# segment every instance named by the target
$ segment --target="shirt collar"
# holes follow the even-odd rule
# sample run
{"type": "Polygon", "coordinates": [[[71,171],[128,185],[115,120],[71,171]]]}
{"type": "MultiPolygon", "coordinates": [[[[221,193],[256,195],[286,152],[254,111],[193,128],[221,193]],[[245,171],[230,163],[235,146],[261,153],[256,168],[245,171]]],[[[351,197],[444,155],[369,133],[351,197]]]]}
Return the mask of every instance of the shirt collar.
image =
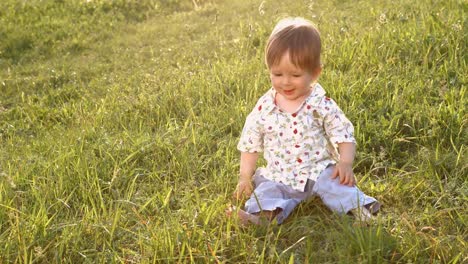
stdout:
{"type": "Polygon", "coordinates": [[[314,83],[316,84],[313,84],[313,90],[311,94],[305,101],[306,103],[312,106],[317,106],[321,101],[325,95],[326,93],[322,86],[318,83],[314,83]]]}
{"type": "MultiPolygon", "coordinates": [[[[315,83],[311,85],[313,88],[312,93],[305,99],[304,103],[305,103],[312,106],[317,106],[325,95],[326,93],[323,87],[318,83],[315,83]]],[[[263,104],[267,113],[271,111],[276,108],[275,99],[276,94],[276,90],[272,87],[267,93],[264,99],[263,104]]]]}

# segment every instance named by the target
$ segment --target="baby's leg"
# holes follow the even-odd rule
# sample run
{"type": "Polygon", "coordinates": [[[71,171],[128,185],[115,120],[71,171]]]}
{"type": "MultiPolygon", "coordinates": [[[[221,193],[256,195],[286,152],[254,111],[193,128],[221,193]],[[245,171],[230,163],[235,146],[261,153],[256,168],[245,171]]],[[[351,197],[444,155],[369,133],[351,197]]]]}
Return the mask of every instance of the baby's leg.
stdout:
{"type": "Polygon", "coordinates": [[[315,183],[312,190],[315,194],[319,195],[326,206],[333,211],[341,214],[352,213],[360,223],[366,223],[371,221],[373,217],[372,214],[377,212],[379,210],[380,204],[376,199],[365,194],[356,186],[350,187],[349,186],[340,184],[338,178],[334,179],[330,177],[333,170],[332,165],[323,171],[315,183]]]}
{"type": "Polygon", "coordinates": [[[237,215],[241,221],[245,224],[251,223],[259,225],[268,224],[275,220],[280,225],[298,204],[307,197],[306,193],[295,190],[289,186],[269,180],[258,174],[255,175],[254,182],[256,187],[253,194],[251,196],[246,202],[243,210],[237,210],[237,215]]]}
{"type": "MultiPolygon", "coordinates": [[[[282,210],[281,208],[276,208],[276,209],[272,211],[266,210],[261,211],[257,213],[249,214],[255,216],[256,220],[257,221],[252,223],[259,225],[263,225],[271,223],[282,210]]],[[[248,214],[250,213],[245,212],[248,214]]]]}
{"type": "MultiPolygon", "coordinates": [[[[243,226],[244,225],[252,224],[259,225],[265,225],[271,223],[281,210],[280,208],[275,209],[277,210],[271,211],[266,211],[266,210],[256,213],[249,213],[241,209],[237,209],[237,216],[240,220],[243,226]]],[[[226,212],[226,213],[230,218],[232,216],[232,212],[236,211],[236,208],[234,206],[230,206],[226,212]]]]}

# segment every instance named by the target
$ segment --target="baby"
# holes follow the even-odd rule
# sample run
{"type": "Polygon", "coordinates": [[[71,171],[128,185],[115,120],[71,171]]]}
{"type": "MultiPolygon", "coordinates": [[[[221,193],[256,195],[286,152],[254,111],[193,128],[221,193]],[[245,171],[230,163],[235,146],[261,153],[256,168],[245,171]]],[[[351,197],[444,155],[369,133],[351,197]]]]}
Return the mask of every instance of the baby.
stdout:
{"type": "Polygon", "coordinates": [[[325,91],[317,81],[322,71],[320,56],[321,50],[321,42],[319,32],[311,22],[302,18],[287,18],[280,21],[275,27],[268,40],[265,53],[265,59],[270,75],[272,86],[259,100],[247,118],[237,147],[241,151],[240,164],[240,178],[234,195],[235,199],[248,198],[244,210],[238,210],[237,214],[243,224],[251,223],[258,224],[275,220],[281,224],[299,203],[313,196],[319,196],[328,208],[340,214],[352,212],[360,222],[368,222],[380,208],[380,204],[373,198],[368,196],[355,186],[356,180],[353,173],[353,163],[355,155],[355,139],[353,135],[353,126],[335,102],[325,95],[325,91]],[[256,164],[260,153],[262,151],[267,162],[266,167],[257,168],[256,164]]]}

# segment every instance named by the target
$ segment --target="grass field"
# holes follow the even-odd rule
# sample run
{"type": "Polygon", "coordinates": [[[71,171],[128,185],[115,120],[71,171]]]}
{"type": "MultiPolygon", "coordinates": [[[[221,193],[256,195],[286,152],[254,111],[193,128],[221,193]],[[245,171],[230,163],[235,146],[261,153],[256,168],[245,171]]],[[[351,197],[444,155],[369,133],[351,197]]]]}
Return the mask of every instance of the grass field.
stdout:
{"type": "Polygon", "coordinates": [[[199,0],[2,0],[0,8],[0,263],[453,263],[468,263],[467,75],[467,2],[460,0],[293,1],[199,0]],[[223,215],[237,182],[239,155],[236,146],[245,118],[257,100],[270,86],[263,58],[265,41],[276,21],[285,16],[304,16],[317,24],[322,34],[324,70],[320,82],[355,124],[358,146],[355,170],[361,189],[385,204],[376,224],[369,227],[354,228],[352,219],[331,214],[317,198],[301,205],[283,225],[241,228],[236,220],[223,215]]]}

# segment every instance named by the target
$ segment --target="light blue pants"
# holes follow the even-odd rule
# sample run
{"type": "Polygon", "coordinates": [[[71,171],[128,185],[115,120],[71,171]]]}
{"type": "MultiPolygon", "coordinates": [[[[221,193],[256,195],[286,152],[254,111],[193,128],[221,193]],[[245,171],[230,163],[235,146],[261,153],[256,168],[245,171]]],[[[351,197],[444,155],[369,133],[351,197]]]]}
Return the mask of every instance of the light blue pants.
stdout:
{"type": "Polygon", "coordinates": [[[314,196],[319,196],[325,205],[332,211],[343,215],[353,209],[375,203],[372,209],[371,214],[379,210],[380,205],[375,198],[368,196],[355,186],[351,187],[339,183],[339,177],[334,179],[331,178],[334,166],[329,166],[321,173],[316,181],[308,180],[304,192],[296,190],[286,185],[266,179],[261,174],[261,170],[257,170],[254,177],[255,190],[245,205],[245,210],[249,213],[257,213],[261,211],[273,211],[279,208],[281,210],[276,217],[278,223],[281,224],[299,203],[314,196]]]}

